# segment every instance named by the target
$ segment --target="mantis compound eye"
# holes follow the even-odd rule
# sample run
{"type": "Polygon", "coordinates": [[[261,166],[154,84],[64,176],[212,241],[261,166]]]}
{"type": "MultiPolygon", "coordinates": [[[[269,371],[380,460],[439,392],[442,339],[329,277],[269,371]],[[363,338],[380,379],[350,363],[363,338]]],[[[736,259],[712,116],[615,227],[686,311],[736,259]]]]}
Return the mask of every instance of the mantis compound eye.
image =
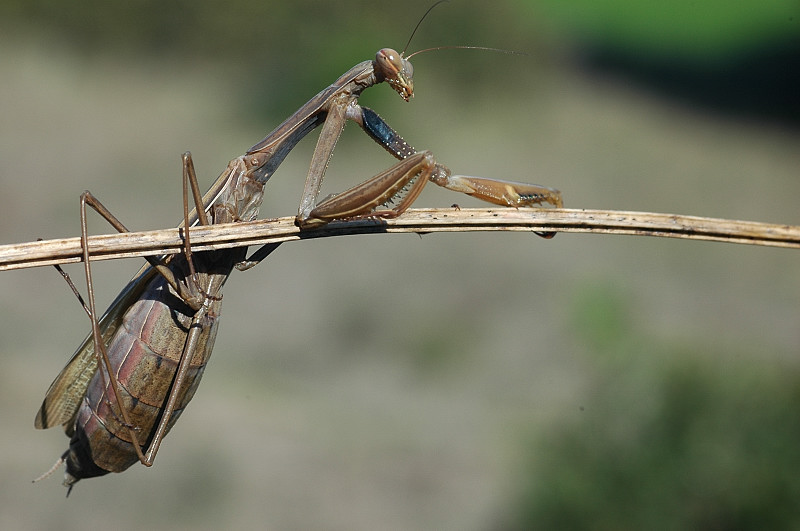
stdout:
{"type": "Polygon", "coordinates": [[[398,52],[390,48],[383,48],[376,53],[376,62],[378,65],[381,72],[391,78],[391,72],[397,72],[402,70],[403,57],[398,52]]]}
{"type": "Polygon", "coordinates": [[[403,58],[401,54],[394,50],[389,48],[383,48],[377,52],[374,63],[376,72],[379,76],[384,78],[392,87],[396,91],[407,101],[413,96],[413,68],[410,62],[403,58]]]}

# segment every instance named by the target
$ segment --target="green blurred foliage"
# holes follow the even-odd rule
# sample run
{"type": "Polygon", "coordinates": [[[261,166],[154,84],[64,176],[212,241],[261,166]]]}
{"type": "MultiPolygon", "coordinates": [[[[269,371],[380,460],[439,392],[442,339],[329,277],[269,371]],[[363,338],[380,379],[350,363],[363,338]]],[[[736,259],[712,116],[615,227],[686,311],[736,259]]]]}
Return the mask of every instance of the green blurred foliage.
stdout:
{"type": "Polygon", "coordinates": [[[630,327],[630,313],[619,291],[591,284],[581,289],[573,307],[574,328],[580,331],[591,355],[592,375],[580,414],[531,438],[526,461],[517,472],[521,478],[520,497],[498,529],[573,529],[610,530],[635,529],[797,529],[800,524],[800,479],[796,473],[800,464],[800,416],[800,375],[795,368],[759,363],[744,354],[741,361],[722,365],[714,359],[714,348],[683,347],[641,335],[630,327]]]}
{"type": "Polygon", "coordinates": [[[800,4],[795,0],[745,0],[732,2],[724,0],[678,1],[665,2],[650,0],[641,1],[623,0],[575,0],[568,2],[556,0],[541,0],[525,3],[534,11],[544,13],[579,38],[603,41],[607,45],[644,54],[673,55],[695,60],[720,59],[740,53],[748,48],[766,46],[800,37],[800,4]]]}

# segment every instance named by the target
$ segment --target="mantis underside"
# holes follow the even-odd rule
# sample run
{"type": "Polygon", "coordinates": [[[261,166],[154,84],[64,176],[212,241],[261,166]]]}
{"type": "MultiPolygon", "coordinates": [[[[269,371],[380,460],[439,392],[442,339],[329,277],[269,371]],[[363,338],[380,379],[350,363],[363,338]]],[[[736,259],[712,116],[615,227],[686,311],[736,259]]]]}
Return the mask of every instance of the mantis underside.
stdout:
{"type": "MultiPolygon", "coordinates": [[[[63,425],[71,443],[56,465],[66,462],[65,485],[71,488],[78,480],[124,470],[137,461],[151,466],[164,437],[193,396],[213,347],[221,304],[221,289],[234,268],[247,269],[266,257],[278,244],[266,245],[247,258],[245,248],[192,253],[188,232],[184,230],[184,253],[164,258],[152,258],[128,283],[101,318],[97,318],[87,242],[86,205],[92,207],[122,233],[128,230],[88,191],[81,196],[81,233],[89,302],[86,307],[93,329],[50,387],[35,420],[37,429],[63,425]]],[[[375,112],[357,103],[366,88],[386,81],[406,102],[414,95],[412,64],[397,51],[385,47],[377,52],[375,59],[359,63],[307,102],[266,137],[230,163],[202,198],[189,152],[183,155],[184,217],[182,227],[255,220],[262,202],[265,184],[297,143],[319,125],[321,130],[311,162],[295,222],[304,230],[314,230],[332,221],[399,216],[415,201],[428,181],[503,207],[524,207],[545,203],[562,207],[561,192],[543,186],[452,174],[447,167],[437,162],[430,151],[416,151],[375,112]],[[317,197],[335,145],[347,120],[357,123],[365,133],[400,161],[360,185],[318,202],[317,197]],[[196,208],[189,213],[189,194],[196,208]]]]}

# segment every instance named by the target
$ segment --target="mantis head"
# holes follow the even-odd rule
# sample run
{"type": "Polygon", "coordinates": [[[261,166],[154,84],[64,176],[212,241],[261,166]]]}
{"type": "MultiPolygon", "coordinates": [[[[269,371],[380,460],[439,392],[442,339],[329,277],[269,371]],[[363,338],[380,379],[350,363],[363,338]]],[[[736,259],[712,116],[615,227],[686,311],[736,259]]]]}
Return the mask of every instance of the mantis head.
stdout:
{"type": "Polygon", "coordinates": [[[403,56],[421,23],[434,8],[448,0],[439,0],[432,5],[422,17],[413,31],[402,53],[390,48],[382,48],[377,53],[372,65],[378,81],[386,81],[407,103],[413,95],[413,67],[409,59],[417,54],[444,49],[475,49],[514,54],[519,54],[519,52],[479,46],[439,46],[417,51],[405,57],[403,56]]]}
{"type": "Polygon", "coordinates": [[[375,60],[373,63],[376,74],[390,85],[407,103],[413,95],[413,67],[409,61],[396,51],[389,48],[383,48],[377,52],[375,60]]]}

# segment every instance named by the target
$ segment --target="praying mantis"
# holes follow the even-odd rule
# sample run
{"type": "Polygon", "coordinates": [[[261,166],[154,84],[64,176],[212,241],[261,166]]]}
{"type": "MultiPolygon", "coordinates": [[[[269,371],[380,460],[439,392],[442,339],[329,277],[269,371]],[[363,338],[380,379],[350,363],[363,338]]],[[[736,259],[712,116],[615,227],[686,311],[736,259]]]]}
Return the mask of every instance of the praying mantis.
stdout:
{"type": "Polygon", "coordinates": [[[358,104],[360,95],[369,87],[386,82],[407,102],[414,94],[412,58],[385,47],[373,59],[358,63],[301,107],[263,139],[231,162],[202,197],[190,153],[183,154],[183,253],[161,258],[150,257],[98,320],[95,306],[85,207],[93,208],[118,231],[127,232],[127,228],[87,190],[81,197],[81,238],[88,297],[85,309],[91,320],[92,330],[51,385],[36,417],[35,426],[41,429],[62,425],[70,439],[69,447],[51,471],[66,463],[65,484],[70,490],[78,480],[124,471],[137,461],[151,467],[164,438],[195,393],[212,350],[220,314],[222,289],[233,269],[248,269],[267,257],[280,244],[267,244],[248,257],[246,248],[192,252],[187,228],[193,226],[250,221],[256,218],[263,199],[265,185],[297,143],[317,127],[321,127],[295,221],[302,230],[314,230],[333,221],[398,217],[415,201],[428,181],[506,208],[546,204],[562,207],[560,191],[537,185],[453,174],[428,151],[417,151],[372,110],[358,104]],[[336,143],[347,121],[354,121],[371,138],[400,161],[370,179],[335,196],[318,201],[319,190],[336,143]],[[196,207],[189,212],[189,193],[196,207]]]}

